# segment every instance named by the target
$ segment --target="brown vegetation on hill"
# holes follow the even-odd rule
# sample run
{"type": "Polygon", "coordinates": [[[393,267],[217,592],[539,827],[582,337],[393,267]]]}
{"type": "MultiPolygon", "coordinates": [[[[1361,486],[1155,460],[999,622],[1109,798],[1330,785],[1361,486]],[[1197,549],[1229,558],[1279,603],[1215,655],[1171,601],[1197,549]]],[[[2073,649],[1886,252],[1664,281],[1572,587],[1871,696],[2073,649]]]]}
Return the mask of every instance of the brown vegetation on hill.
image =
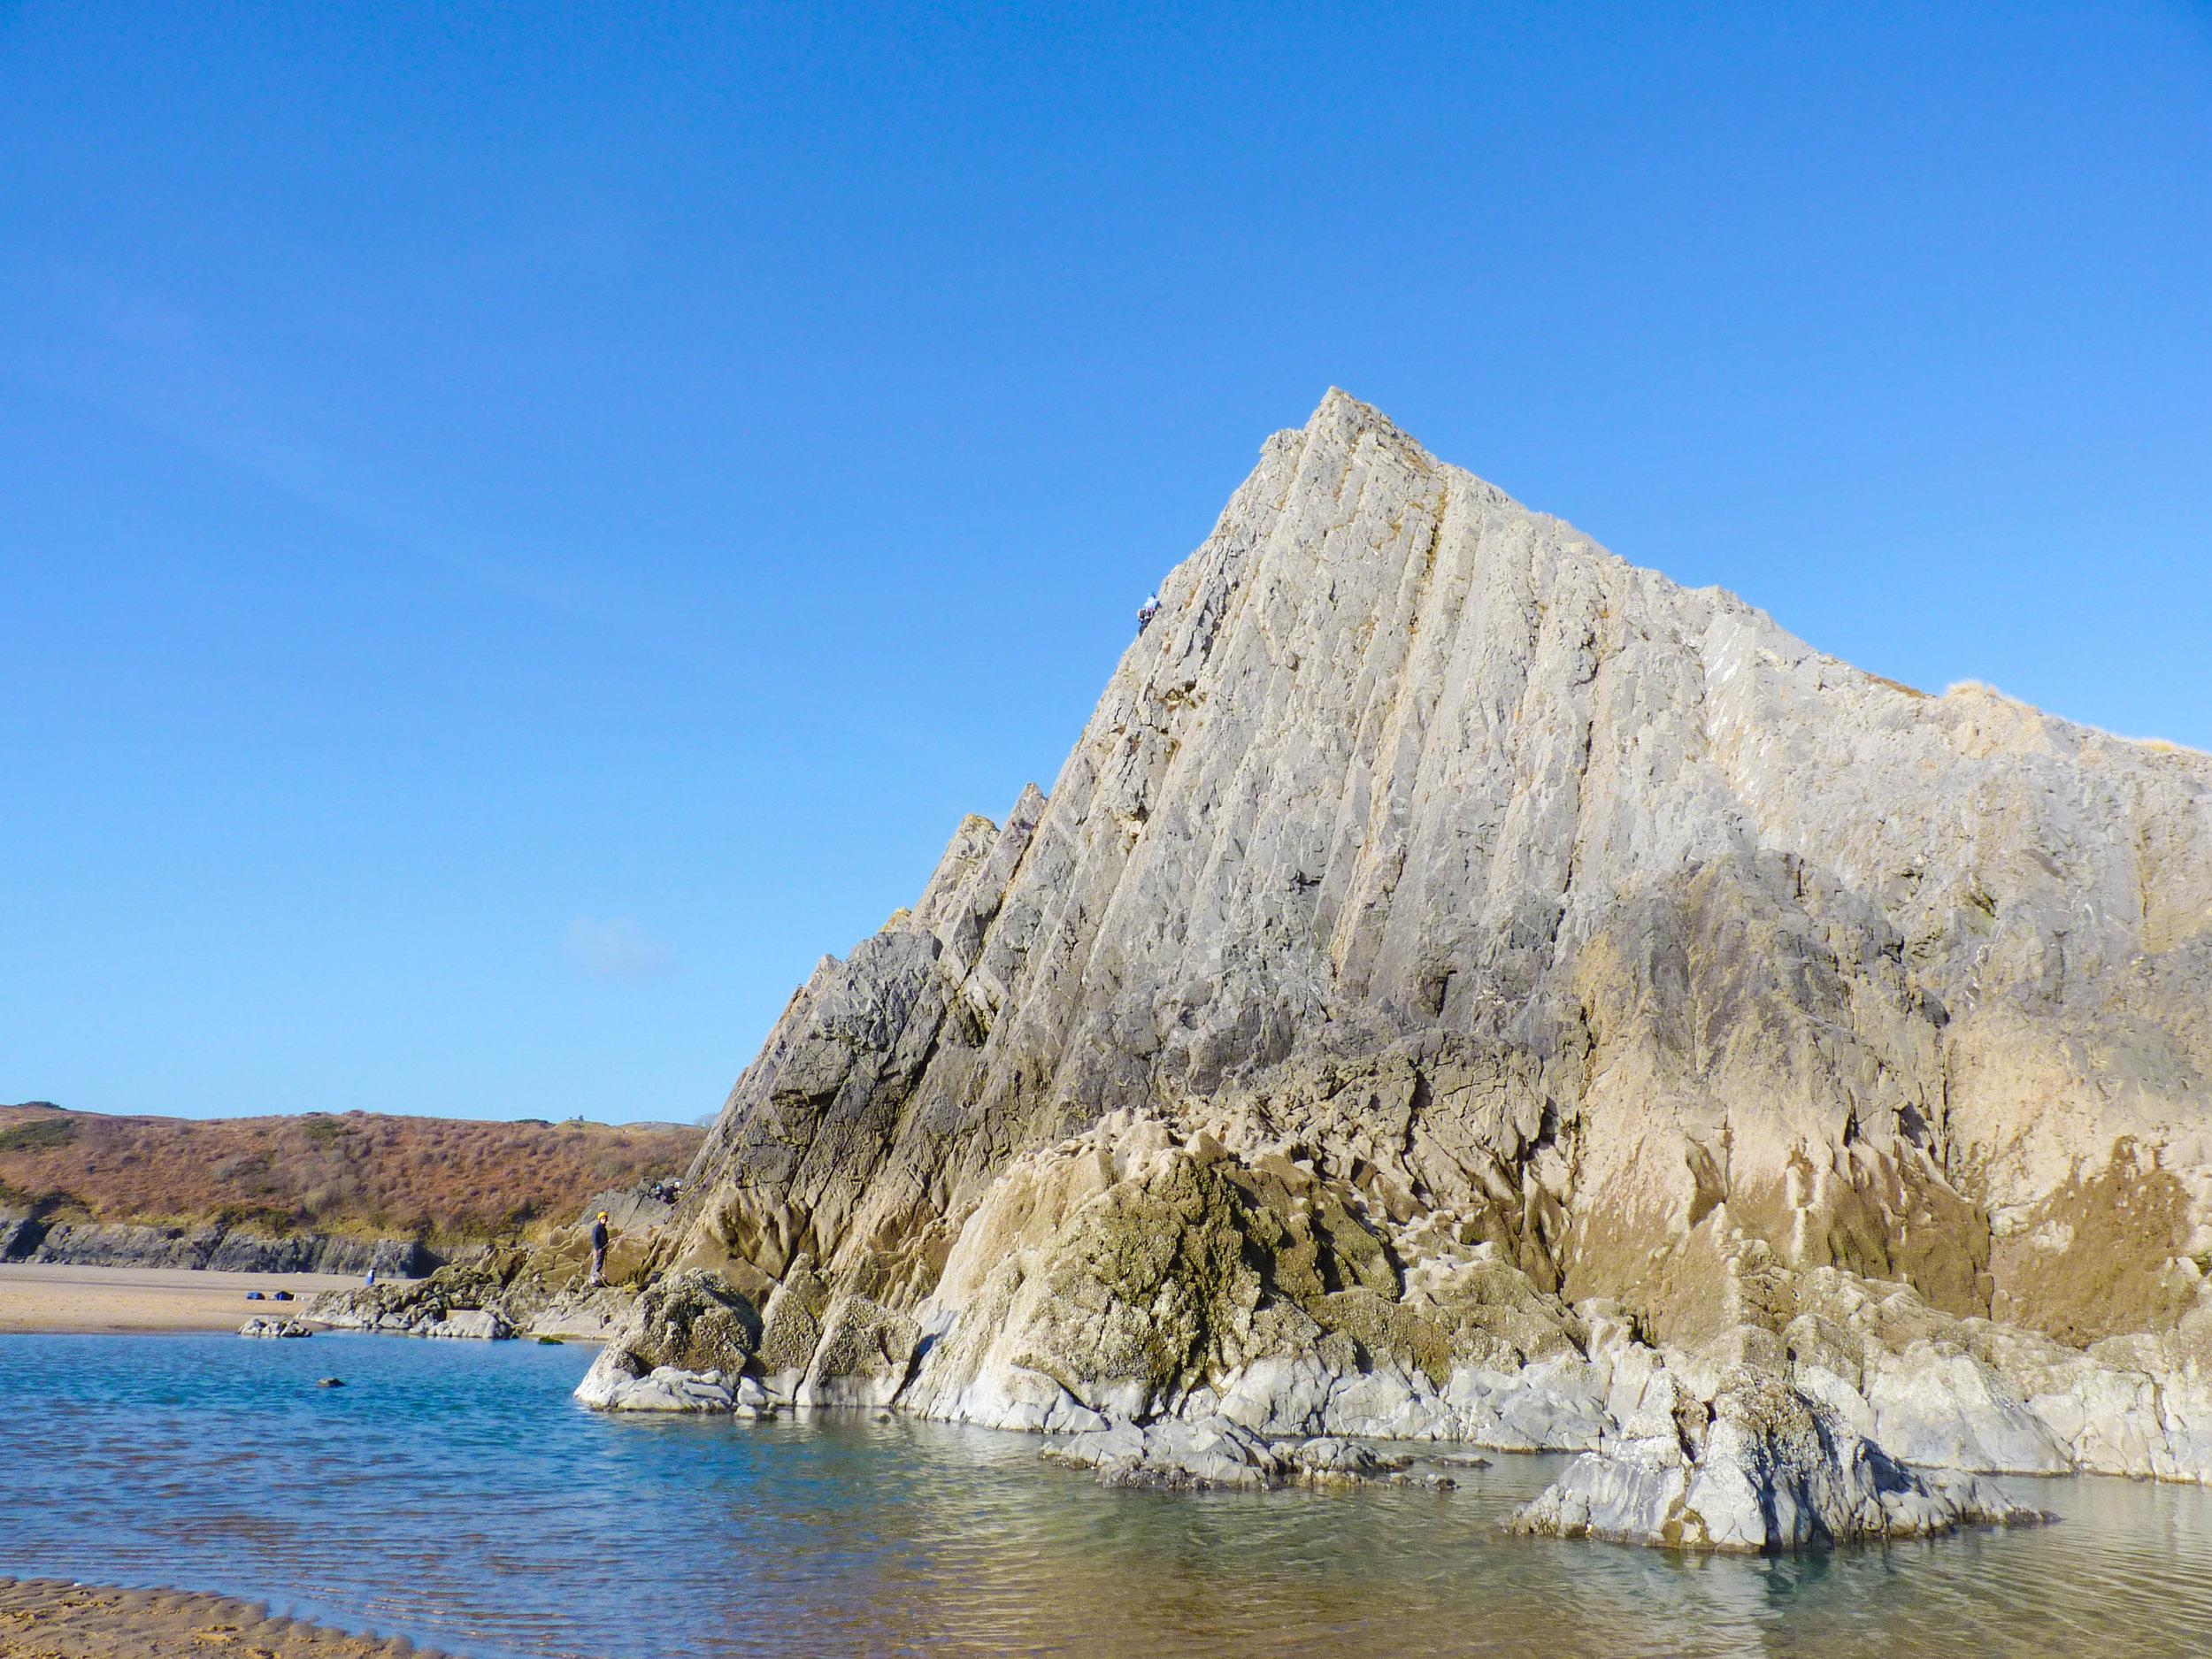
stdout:
{"type": "Polygon", "coordinates": [[[42,1102],[0,1108],[0,1211],[108,1222],[239,1225],[280,1233],[296,1231],[410,1235],[429,1241],[480,1239],[529,1230],[534,1223],[566,1221],[597,1192],[683,1174],[703,1137],[700,1129],[668,1125],[471,1121],[352,1113],[206,1120],[69,1112],[42,1102]]]}

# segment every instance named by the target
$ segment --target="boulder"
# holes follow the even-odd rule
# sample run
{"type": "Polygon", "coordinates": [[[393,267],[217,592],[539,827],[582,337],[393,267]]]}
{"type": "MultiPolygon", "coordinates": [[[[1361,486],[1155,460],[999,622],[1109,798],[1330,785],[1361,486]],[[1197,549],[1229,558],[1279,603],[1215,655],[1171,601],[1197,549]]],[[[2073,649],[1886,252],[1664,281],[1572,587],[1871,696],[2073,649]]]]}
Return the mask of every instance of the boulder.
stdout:
{"type": "Polygon", "coordinates": [[[719,1373],[695,1373],[674,1367],[662,1366],[637,1378],[624,1378],[612,1383],[603,1402],[593,1401],[609,1410],[694,1413],[732,1411],[737,1403],[734,1392],[719,1373]]]}
{"type": "Polygon", "coordinates": [[[605,1345],[573,1394],[580,1402],[602,1409],[707,1408],[626,1405],[633,1398],[673,1398],[674,1378],[711,1379],[700,1384],[710,1393],[682,1397],[707,1399],[718,1388],[723,1409],[735,1403],[729,1381],[745,1371],[757,1349],[762,1325],[751,1302],[715,1275],[700,1270],[679,1270],[646,1286],[617,1335],[605,1345]],[[641,1382],[651,1385],[643,1395],[635,1392],[641,1382]]]}
{"type": "Polygon", "coordinates": [[[473,1315],[491,1315],[500,1329],[553,1335],[603,1336],[631,1317],[638,1293],[620,1286],[591,1287],[586,1284],[585,1255],[575,1248],[515,1247],[493,1249],[440,1267],[426,1279],[385,1282],[322,1294],[309,1305],[308,1316],[334,1327],[422,1335],[491,1334],[493,1329],[473,1315]]]}
{"type": "Polygon", "coordinates": [[[311,1327],[298,1321],[276,1317],[257,1316],[247,1320],[241,1325],[238,1334],[243,1337],[260,1338],[306,1338],[314,1334],[311,1327]]]}
{"type": "Polygon", "coordinates": [[[1673,1414],[1678,1433],[1634,1436],[1612,1450],[1581,1455],[1553,1486],[1509,1517],[1508,1527],[1518,1532],[1740,1553],[1777,1553],[1874,1538],[1906,1538],[1947,1532],[1964,1524],[2032,1525],[2051,1518],[1969,1475],[1917,1473],[1898,1463],[1872,1442],[1845,1432],[1813,1399],[1769,1376],[1740,1371],[1727,1378],[1709,1404],[1673,1414]]]}
{"type": "Polygon", "coordinates": [[[514,1338],[515,1331],[502,1315],[494,1310],[456,1310],[424,1327],[420,1333],[427,1337],[480,1340],[505,1340],[514,1338]]]}

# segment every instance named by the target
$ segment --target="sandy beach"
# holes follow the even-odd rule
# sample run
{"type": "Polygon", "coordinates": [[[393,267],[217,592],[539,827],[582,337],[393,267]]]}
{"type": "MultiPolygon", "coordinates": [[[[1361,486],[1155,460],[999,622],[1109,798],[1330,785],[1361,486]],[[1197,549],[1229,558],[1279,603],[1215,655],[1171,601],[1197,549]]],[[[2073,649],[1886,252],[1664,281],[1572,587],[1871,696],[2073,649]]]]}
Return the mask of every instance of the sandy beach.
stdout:
{"type": "Polygon", "coordinates": [[[437,1650],[413,1647],[405,1639],[353,1635],[271,1614],[266,1605],[189,1593],[94,1587],[49,1580],[0,1579],[0,1659],[150,1659],[170,1655],[235,1655],[246,1659],[376,1659],[405,1655],[434,1655],[437,1650]]]}
{"type": "Polygon", "coordinates": [[[256,1313],[297,1313],[317,1293],[361,1283],[351,1276],[125,1268],[12,1263],[0,1264],[0,1333],[114,1333],[232,1330],[256,1313]],[[258,1289],[267,1297],[280,1289],[290,1291],[296,1301],[288,1303],[250,1302],[247,1293],[258,1289]]]}

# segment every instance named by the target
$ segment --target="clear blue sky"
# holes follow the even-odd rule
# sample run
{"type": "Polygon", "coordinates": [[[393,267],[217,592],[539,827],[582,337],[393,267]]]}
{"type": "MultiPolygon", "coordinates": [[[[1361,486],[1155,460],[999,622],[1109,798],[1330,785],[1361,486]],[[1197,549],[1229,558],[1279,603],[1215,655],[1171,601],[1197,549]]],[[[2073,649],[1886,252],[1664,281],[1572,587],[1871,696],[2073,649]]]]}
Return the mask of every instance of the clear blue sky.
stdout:
{"type": "Polygon", "coordinates": [[[2212,748],[2212,12],[2204,5],[1447,7],[234,6],[0,4],[0,1100],[190,1115],[319,1110],[686,1120],[714,1108],[798,980],[911,900],[962,813],[1002,814],[1028,779],[1049,785],[1159,575],[1199,542],[1268,431],[1301,423],[1332,382],[1378,404],[1440,454],[1682,581],[1728,585],[1821,648],[1930,689],[1970,676],[2105,728],[2212,748]]]}

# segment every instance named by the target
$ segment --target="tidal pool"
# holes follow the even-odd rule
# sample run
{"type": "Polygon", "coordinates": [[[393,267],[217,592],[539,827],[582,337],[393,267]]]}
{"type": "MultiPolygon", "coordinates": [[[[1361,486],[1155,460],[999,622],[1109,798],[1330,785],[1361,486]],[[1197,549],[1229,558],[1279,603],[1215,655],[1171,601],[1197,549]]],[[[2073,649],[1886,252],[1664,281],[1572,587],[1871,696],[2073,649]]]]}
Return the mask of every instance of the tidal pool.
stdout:
{"type": "Polygon", "coordinates": [[[1228,1495],[1115,1492],[1039,1461],[1037,1439],[910,1422],[849,1418],[767,1424],[608,1418],[568,1400],[591,1349],[323,1334],[303,1342],[221,1337],[0,1337],[0,1573],[245,1594],[285,1611],[480,1655],[1628,1655],[2183,1654],[2212,1649],[2212,1494],[2096,1478],[2007,1483],[2064,1518],[2055,1526],[1774,1560],[1709,1559],[1501,1535],[1497,1518],[1548,1482],[1561,1459],[1499,1454],[1450,1495],[1399,1490],[1228,1495]]]}

